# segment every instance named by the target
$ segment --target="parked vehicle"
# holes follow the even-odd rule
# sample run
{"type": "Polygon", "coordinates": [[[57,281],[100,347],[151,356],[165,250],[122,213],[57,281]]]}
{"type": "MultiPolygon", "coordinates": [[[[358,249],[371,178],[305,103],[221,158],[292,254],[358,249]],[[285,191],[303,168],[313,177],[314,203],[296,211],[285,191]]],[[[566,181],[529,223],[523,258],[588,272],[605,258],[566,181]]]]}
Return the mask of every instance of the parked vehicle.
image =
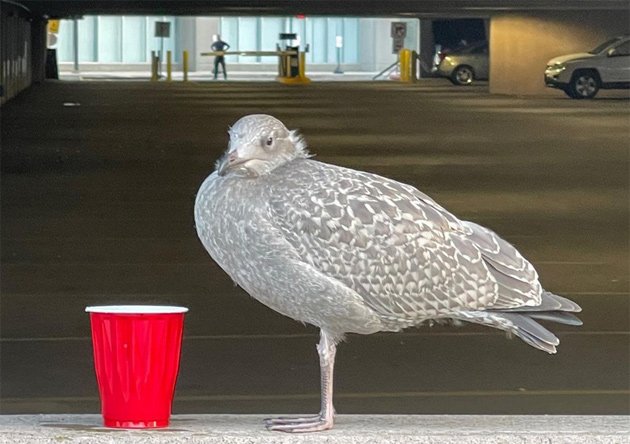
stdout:
{"type": "Polygon", "coordinates": [[[576,99],[591,99],[598,93],[599,89],[621,89],[630,88],[630,35],[623,35],[611,39],[601,44],[589,52],[565,55],[551,59],[547,64],[544,77],[546,86],[561,89],[570,97],[576,99]]]}
{"type": "Polygon", "coordinates": [[[455,85],[471,85],[475,80],[488,79],[489,67],[488,44],[485,40],[460,47],[451,51],[447,50],[441,50],[437,52],[434,58],[434,71],[440,75],[449,78],[455,85]]]}

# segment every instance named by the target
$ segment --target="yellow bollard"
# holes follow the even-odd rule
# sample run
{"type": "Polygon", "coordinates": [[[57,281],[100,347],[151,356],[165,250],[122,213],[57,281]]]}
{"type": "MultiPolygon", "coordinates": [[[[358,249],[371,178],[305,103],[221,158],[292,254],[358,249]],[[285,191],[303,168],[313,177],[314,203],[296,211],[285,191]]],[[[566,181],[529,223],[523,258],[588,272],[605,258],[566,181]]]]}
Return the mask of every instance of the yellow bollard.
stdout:
{"type": "Polygon", "coordinates": [[[411,50],[404,48],[400,50],[399,55],[400,79],[401,82],[410,82],[411,80],[411,50]]]}
{"type": "Polygon", "coordinates": [[[169,49],[167,52],[167,81],[171,81],[172,79],[172,53],[169,49]]]}
{"type": "Polygon", "coordinates": [[[151,81],[156,81],[158,80],[157,73],[157,61],[155,53],[155,51],[151,51],[151,81]]]}
{"type": "Polygon", "coordinates": [[[183,66],[183,81],[188,81],[188,51],[184,49],[183,54],[182,64],[183,66]]]}

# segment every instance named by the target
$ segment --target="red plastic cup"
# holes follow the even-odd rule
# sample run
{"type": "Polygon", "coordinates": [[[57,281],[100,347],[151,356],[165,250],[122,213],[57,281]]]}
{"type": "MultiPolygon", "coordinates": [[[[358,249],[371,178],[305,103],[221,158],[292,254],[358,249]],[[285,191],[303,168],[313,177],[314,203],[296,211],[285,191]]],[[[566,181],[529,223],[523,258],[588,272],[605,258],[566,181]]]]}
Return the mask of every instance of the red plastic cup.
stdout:
{"type": "Polygon", "coordinates": [[[90,313],[94,360],[104,422],[105,427],[122,428],[157,428],[168,427],[171,413],[172,404],[180,360],[184,315],[189,310],[184,307],[128,305],[129,306],[95,306],[85,308],[90,313]]]}

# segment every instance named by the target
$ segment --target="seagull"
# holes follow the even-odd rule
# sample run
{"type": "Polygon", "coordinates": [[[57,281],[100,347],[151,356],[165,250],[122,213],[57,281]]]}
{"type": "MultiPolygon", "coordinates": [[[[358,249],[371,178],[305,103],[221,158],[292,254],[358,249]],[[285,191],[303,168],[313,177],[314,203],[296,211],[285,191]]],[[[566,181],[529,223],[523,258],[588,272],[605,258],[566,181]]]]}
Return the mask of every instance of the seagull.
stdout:
{"type": "Polygon", "coordinates": [[[442,322],[471,322],[503,330],[548,353],[555,353],[560,340],[536,321],[541,320],[581,326],[581,321],[572,313],[582,311],[573,301],[544,290],[533,266],[515,248],[492,231],[475,223],[459,219],[415,187],[378,175],[313,160],[301,135],[270,115],[255,114],[242,117],[229,130],[229,147],[200,188],[196,198],[194,213],[197,234],[211,257],[231,278],[251,296],[278,313],[321,329],[317,347],[321,373],[321,411],[315,416],[272,418],[265,421],[268,430],[290,432],[312,432],[330,429],[334,425],[333,374],[337,344],[349,333],[396,332],[425,323],[442,322]]]}

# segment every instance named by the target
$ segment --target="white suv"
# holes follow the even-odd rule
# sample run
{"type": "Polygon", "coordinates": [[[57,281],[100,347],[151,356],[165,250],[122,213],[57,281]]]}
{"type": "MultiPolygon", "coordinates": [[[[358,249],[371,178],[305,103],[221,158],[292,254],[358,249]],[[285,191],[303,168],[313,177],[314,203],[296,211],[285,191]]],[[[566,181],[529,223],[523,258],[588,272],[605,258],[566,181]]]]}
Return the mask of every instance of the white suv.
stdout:
{"type": "Polygon", "coordinates": [[[578,53],[557,57],[548,61],[545,73],[545,82],[547,86],[562,89],[569,97],[577,99],[589,99],[594,97],[600,89],[617,89],[630,88],[630,35],[624,35],[608,40],[587,53],[578,53]]]}

